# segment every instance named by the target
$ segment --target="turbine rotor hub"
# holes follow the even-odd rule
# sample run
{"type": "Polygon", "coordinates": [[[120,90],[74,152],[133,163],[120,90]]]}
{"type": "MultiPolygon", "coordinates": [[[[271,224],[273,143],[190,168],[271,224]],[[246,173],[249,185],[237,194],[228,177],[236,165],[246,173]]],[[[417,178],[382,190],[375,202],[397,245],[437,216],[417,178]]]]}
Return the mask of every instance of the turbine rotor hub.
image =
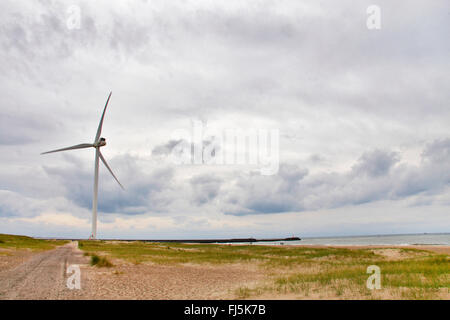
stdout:
{"type": "Polygon", "coordinates": [[[106,139],[102,137],[103,138],[100,138],[98,142],[95,145],[94,143],[94,147],[101,147],[106,145],[106,139]]]}

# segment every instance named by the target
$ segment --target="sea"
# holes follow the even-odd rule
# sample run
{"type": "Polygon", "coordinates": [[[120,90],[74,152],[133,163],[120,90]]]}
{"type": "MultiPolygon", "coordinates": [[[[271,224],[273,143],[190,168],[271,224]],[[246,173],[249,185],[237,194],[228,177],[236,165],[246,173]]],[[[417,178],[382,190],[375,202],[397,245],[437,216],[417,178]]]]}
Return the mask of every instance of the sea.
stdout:
{"type": "Polygon", "coordinates": [[[253,244],[278,245],[344,245],[349,246],[353,245],[357,246],[362,245],[394,245],[398,246],[417,245],[437,245],[450,246],[450,233],[439,233],[435,234],[429,233],[424,234],[409,234],[387,235],[354,236],[324,237],[310,237],[302,238],[300,235],[301,241],[288,241],[266,242],[259,242],[253,244]]]}

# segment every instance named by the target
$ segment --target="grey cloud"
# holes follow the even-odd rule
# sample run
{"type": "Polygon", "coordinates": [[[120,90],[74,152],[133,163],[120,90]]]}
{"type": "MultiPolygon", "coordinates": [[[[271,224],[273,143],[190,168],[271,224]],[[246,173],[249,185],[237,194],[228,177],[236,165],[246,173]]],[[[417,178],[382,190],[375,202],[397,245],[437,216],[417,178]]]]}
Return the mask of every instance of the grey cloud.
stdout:
{"type": "MultiPolygon", "coordinates": [[[[297,196],[300,191],[300,182],[307,176],[308,171],[295,165],[281,164],[278,175],[268,176],[262,176],[257,174],[253,174],[249,176],[238,180],[236,184],[238,187],[225,197],[225,201],[233,205],[237,211],[236,215],[267,213],[277,213],[296,210],[300,209],[297,196]]],[[[225,209],[231,215],[230,209],[225,209]]]]}
{"type": "MultiPolygon", "coordinates": [[[[110,159],[105,155],[109,164],[116,175],[125,187],[125,191],[122,191],[101,163],[100,166],[99,203],[99,211],[109,213],[138,214],[144,213],[152,210],[156,211],[164,209],[168,203],[168,199],[159,197],[164,190],[170,187],[173,174],[173,169],[169,168],[158,168],[149,173],[143,172],[137,164],[135,159],[128,155],[117,157],[110,159]]],[[[66,197],[81,207],[88,209],[92,208],[93,167],[87,167],[85,163],[78,161],[76,157],[69,156],[65,156],[67,166],[62,167],[44,166],[45,172],[52,177],[59,179],[61,184],[65,187],[65,193],[66,197]]]]}
{"type": "Polygon", "coordinates": [[[66,161],[67,165],[62,167],[58,167],[45,165],[43,167],[44,172],[48,175],[50,179],[57,179],[57,181],[63,188],[66,197],[81,207],[88,208],[92,206],[92,188],[86,187],[93,185],[93,167],[89,168],[82,162],[77,159],[76,156],[64,154],[63,156],[66,161]]]}
{"type": "Polygon", "coordinates": [[[82,211],[90,211],[92,196],[93,164],[77,156],[57,156],[38,161],[26,152],[38,153],[73,139],[75,144],[94,134],[104,93],[113,90],[113,99],[104,130],[109,143],[104,155],[127,190],[123,193],[106,170],[101,169],[100,211],[131,215],[147,212],[196,216],[210,212],[243,215],[278,213],[354,206],[381,200],[400,201],[420,196],[420,203],[432,204],[444,195],[449,185],[449,139],[436,139],[449,136],[450,98],[448,64],[449,41],[445,41],[449,25],[447,1],[378,1],[382,11],[382,30],[372,31],[366,28],[366,8],[372,1],[309,1],[201,2],[188,6],[183,2],[162,1],[97,4],[87,1],[49,1],[20,2],[7,0],[0,3],[0,94],[1,98],[0,127],[0,188],[20,198],[32,199],[29,206],[16,207],[5,197],[0,200],[6,215],[18,215],[28,210],[33,215],[59,197],[82,211]],[[275,128],[280,129],[280,170],[278,175],[267,177],[200,166],[195,173],[164,161],[177,143],[166,139],[186,119],[203,119],[210,127],[275,128]],[[403,153],[389,150],[418,149],[426,141],[434,141],[424,148],[421,164],[414,165],[400,159],[403,153]],[[74,3],[81,7],[81,30],[70,30],[65,26],[68,7],[74,3]],[[154,146],[150,161],[142,161],[149,145],[154,146]],[[108,150],[122,155],[108,158],[108,150]],[[43,198],[50,202],[37,205],[43,198]]]}
{"type": "Polygon", "coordinates": [[[212,175],[200,175],[194,177],[190,179],[190,183],[194,191],[193,200],[196,205],[201,205],[213,201],[219,194],[222,183],[223,185],[223,180],[219,178],[212,175]]]}
{"type": "Polygon", "coordinates": [[[398,154],[394,152],[388,152],[380,150],[376,150],[364,153],[353,168],[356,174],[367,174],[374,177],[383,175],[388,174],[390,170],[399,160],[398,154]]]}
{"type": "Polygon", "coordinates": [[[428,144],[422,154],[422,158],[425,160],[429,160],[430,161],[439,163],[440,162],[448,164],[450,164],[450,139],[441,139],[428,144]]]}
{"type": "Polygon", "coordinates": [[[395,188],[393,192],[394,196],[402,197],[409,196],[421,193],[428,195],[434,195],[439,193],[448,186],[450,185],[450,138],[436,140],[430,143],[426,144],[422,153],[422,160],[420,166],[413,166],[408,168],[402,167],[397,170],[397,179],[394,184],[395,188]]]}
{"type": "MultiPolygon", "coordinates": [[[[320,173],[308,175],[306,170],[302,170],[285,164],[280,166],[280,174],[268,177],[252,176],[244,180],[239,180],[237,191],[228,197],[228,202],[234,206],[235,211],[225,210],[229,214],[239,215],[248,214],[276,213],[292,211],[302,211],[335,208],[352,205],[356,205],[383,200],[400,200],[416,195],[432,196],[441,192],[450,185],[450,162],[438,161],[430,163],[424,162],[419,167],[400,163],[399,153],[379,150],[373,150],[362,155],[351,169],[343,173],[320,173]]],[[[448,140],[434,141],[426,147],[423,154],[426,159],[440,160],[447,159],[449,145],[448,140]]]]}
{"type": "Polygon", "coordinates": [[[308,160],[314,163],[319,163],[325,161],[325,160],[322,155],[317,154],[313,154],[309,156],[308,160]]]}
{"type": "Polygon", "coordinates": [[[123,51],[124,56],[134,56],[139,48],[145,47],[149,44],[150,38],[154,31],[150,27],[149,25],[141,24],[138,22],[131,20],[122,20],[120,16],[113,17],[111,32],[110,41],[111,48],[119,51],[123,51]]]}
{"type": "Polygon", "coordinates": [[[171,140],[166,143],[159,145],[158,145],[152,149],[152,156],[168,156],[172,151],[174,147],[183,142],[186,143],[186,141],[184,140],[178,139],[180,140],[171,140]]]}
{"type": "Polygon", "coordinates": [[[211,156],[211,158],[214,158],[216,151],[220,150],[220,146],[216,145],[210,150],[206,149],[214,142],[214,137],[209,137],[209,139],[204,139],[200,145],[200,143],[190,142],[184,139],[171,140],[163,144],[155,146],[152,150],[152,156],[159,157],[166,157],[172,154],[176,157],[184,158],[186,156],[190,156],[190,160],[193,161],[194,159],[195,150],[201,150],[202,158],[201,160],[204,164],[205,158],[211,156]],[[206,150],[210,151],[212,155],[206,155],[206,150]]]}
{"type": "Polygon", "coordinates": [[[21,113],[11,114],[0,110],[0,145],[20,145],[27,144],[38,141],[40,136],[55,128],[49,119],[38,119],[34,113],[29,114],[21,113]]]}
{"type": "Polygon", "coordinates": [[[62,208],[66,209],[68,208],[75,209],[71,207],[64,198],[59,197],[55,197],[51,199],[42,199],[34,197],[29,197],[17,192],[6,190],[0,190],[0,217],[34,217],[44,212],[55,211],[62,208]]]}

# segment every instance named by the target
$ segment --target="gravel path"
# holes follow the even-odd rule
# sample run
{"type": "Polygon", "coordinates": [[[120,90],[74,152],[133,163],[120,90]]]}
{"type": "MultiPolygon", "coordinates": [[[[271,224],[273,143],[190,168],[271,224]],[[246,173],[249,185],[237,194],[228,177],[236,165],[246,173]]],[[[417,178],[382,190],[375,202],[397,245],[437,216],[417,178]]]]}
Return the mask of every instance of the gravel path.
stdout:
{"type": "Polygon", "coordinates": [[[0,271],[0,299],[64,299],[72,297],[75,290],[69,290],[66,286],[67,277],[66,272],[67,266],[73,264],[87,264],[87,259],[77,247],[77,242],[73,242],[55,249],[32,255],[31,258],[14,268],[0,271]]]}

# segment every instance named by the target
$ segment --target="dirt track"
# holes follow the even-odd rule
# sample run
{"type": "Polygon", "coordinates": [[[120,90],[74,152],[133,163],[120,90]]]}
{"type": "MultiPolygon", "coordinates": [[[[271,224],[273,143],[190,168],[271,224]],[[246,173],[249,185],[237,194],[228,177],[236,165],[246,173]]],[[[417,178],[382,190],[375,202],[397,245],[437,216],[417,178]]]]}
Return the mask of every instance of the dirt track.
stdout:
{"type": "Polygon", "coordinates": [[[0,299],[67,299],[73,298],[74,290],[69,290],[66,286],[67,277],[66,272],[67,266],[73,264],[83,264],[87,262],[87,258],[83,257],[82,252],[77,249],[77,243],[73,242],[49,251],[31,255],[28,260],[22,263],[17,266],[0,272],[0,299]]]}

